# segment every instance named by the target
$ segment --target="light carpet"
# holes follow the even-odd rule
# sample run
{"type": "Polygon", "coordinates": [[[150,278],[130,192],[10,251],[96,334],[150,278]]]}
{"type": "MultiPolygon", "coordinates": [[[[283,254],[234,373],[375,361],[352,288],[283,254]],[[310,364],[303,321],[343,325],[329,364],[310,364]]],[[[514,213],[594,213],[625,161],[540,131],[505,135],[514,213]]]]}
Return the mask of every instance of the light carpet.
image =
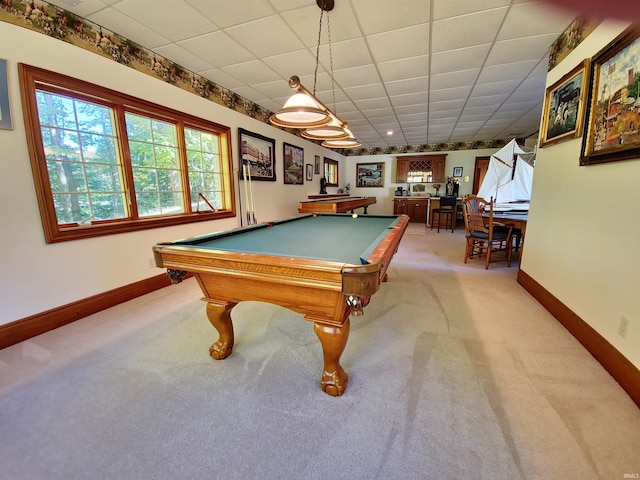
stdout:
{"type": "Polygon", "coordinates": [[[236,342],[232,356],[220,362],[209,358],[208,347],[218,336],[207,320],[195,279],[157,291],[0,351],[0,479],[8,479],[376,479],[621,479],[640,474],[640,410],[600,364],[516,282],[517,267],[495,262],[486,272],[483,260],[463,264],[464,232],[432,232],[420,224],[411,224],[389,269],[389,277],[360,317],[352,317],[350,337],[341,362],[350,377],[344,396],[333,398],[321,392],[322,353],[312,325],[300,315],[276,306],[251,302],[240,303],[233,312],[236,342]]]}

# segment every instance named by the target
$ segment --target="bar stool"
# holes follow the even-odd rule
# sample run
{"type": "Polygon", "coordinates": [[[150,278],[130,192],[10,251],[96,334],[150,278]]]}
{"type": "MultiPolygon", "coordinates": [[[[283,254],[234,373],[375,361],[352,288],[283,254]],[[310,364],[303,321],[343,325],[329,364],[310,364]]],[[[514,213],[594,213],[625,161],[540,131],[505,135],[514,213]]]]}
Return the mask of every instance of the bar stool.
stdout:
{"type": "Polygon", "coordinates": [[[433,217],[431,224],[431,229],[433,229],[435,223],[437,223],[437,231],[439,234],[440,228],[440,216],[445,214],[445,229],[449,228],[449,222],[451,222],[451,232],[453,233],[455,228],[457,213],[457,198],[454,196],[445,196],[440,198],[440,203],[439,208],[432,209],[433,217]],[[435,219],[437,214],[437,220],[435,219]]]}

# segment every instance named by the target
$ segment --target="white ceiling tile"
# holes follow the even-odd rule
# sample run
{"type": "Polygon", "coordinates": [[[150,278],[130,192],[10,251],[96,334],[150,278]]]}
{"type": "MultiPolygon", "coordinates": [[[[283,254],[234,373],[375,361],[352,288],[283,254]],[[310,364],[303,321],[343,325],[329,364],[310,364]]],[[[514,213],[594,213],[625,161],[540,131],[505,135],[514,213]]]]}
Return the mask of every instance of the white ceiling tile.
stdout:
{"type": "Polygon", "coordinates": [[[413,26],[368,36],[367,41],[371,49],[373,57],[376,62],[383,62],[429,54],[429,24],[421,24],[413,26]]]}
{"type": "Polygon", "coordinates": [[[321,41],[321,45],[328,43],[329,25],[331,30],[331,41],[332,43],[354,38],[360,37],[360,29],[348,2],[336,2],[335,7],[329,14],[329,18],[327,21],[327,13],[323,15],[322,29],[320,29],[320,21],[321,11],[314,1],[312,5],[308,5],[304,7],[291,10],[283,11],[280,14],[291,30],[295,32],[305,46],[316,48],[318,44],[318,37],[320,32],[321,41]]]}
{"type": "Polygon", "coordinates": [[[532,37],[521,38],[497,42],[489,55],[487,59],[487,65],[495,65],[513,62],[514,57],[513,52],[517,50],[519,59],[524,61],[529,60],[539,60],[545,57],[551,44],[556,40],[557,35],[549,34],[532,37]]]}
{"type": "Polygon", "coordinates": [[[497,82],[479,85],[476,85],[473,91],[473,96],[479,96],[498,95],[507,92],[511,92],[519,85],[520,81],[516,80],[510,80],[508,81],[497,82]]]}
{"type": "Polygon", "coordinates": [[[497,30],[503,21],[508,8],[500,8],[481,12],[470,15],[448,18],[443,20],[435,21],[433,25],[433,29],[432,52],[436,53],[449,50],[470,47],[475,45],[494,42],[497,30]]]}
{"type": "Polygon", "coordinates": [[[332,42],[330,50],[328,45],[322,46],[319,53],[319,61],[327,71],[331,71],[331,59],[333,62],[333,70],[335,71],[343,69],[372,64],[373,61],[364,39],[359,38],[337,42],[332,42]]]}
{"type": "Polygon", "coordinates": [[[510,0],[476,0],[472,1],[466,0],[433,0],[434,19],[438,20],[449,17],[464,15],[490,9],[507,6],[511,3],[510,0]]]}
{"type": "Polygon", "coordinates": [[[481,69],[471,69],[467,70],[458,71],[442,74],[432,75],[430,85],[433,90],[466,86],[471,87],[477,80],[481,69]]]}
{"type": "Polygon", "coordinates": [[[398,95],[392,96],[391,99],[392,104],[394,107],[398,107],[425,103],[428,101],[428,97],[426,93],[413,93],[415,94],[398,95]]]}
{"type": "Polygon", "coordinates": [[[87,19],[99,25],[115,25],[110,30],[140,45],[145,46],[150,49],[154,49],[160,46],[165,45],[171,42],[169,38],[162,34],[155,31],[143,24],[117,10],[111,9],[103,9],[87,17],[87,19]]]}
{"type": "Polygon", "coordinates": [[[365,85],[356,87],[346,88],[344,90],[347,95],[351,100],[355,101],[359,100],[375,98],[379,98],[385,95],[384,89],[382,84],[375,84],[371,85],[365,85]]]}
{"type": "Polygon", "coordinates": [[[183,0],[124,0],[114,5],[115,9],[123,14],[133,18],[144,19],[143,23],[152,30],[159,33],[173,41],[178,41],[198,35],[202,35],[218,29],[213,23],[183,0]]]}
{"type": "Polygon", "coordinates": [[[395,2],[387,0],[352,0],[357,13],[356,15],[364,33],[368,35],[401,28],[421,23],[426,23],[430,18],[430,0],[404,0],[399,2],[395,2]]]}
{"type": "Polygon", "coordinates": [[[250,52],[223,31],[219,30],[208,34],[196,37],[179,42],[178,45],[190,53],[198,56],[210,64],[216,67],[220,67],[244,62],[255,58],[250,52]]]}
{"type": "Polygon", "coordinates": [[[306,49],[295,51],[277,55],[262,58],[262,61],[278,74],[287,79],[294,75],[301,77],[305,75],[313,75],[315,67],[315,57],[306,49]]]}
{"type": "Polygon", "coordinates": [[[532,2],[515,5],[510,9],[505,23],[501,29],[497,38],[498,41],[547,34],[551,34],[557,37],[557,32],[563,30],[573,19],[575,15],[558,9],[554,10],[554,14],[550,16],[548,7],[541,4],[532,2]]]}
{"type": "Polygon", "coordinates": [[[275,14],[267,0],[252,0],[248,2],[245,0],[236,0],[235,8],[229,8],[229,0],[187,0],[185,1],[220,28],[224,28],[249,22],[257,19],[275,14]],[[250,8],[242,8],[249,6],[250,2],[250,8]]]}
{"type": "Polygon", "coordinates": [[[424,76],[422,77],[417,77],[385,83],[388,94],[392,96],[426,92],[428,91],[429,81],[429,77],[424,76]]]}
{"type": "Polygon", "coordinates": [[[486,44],[435,53],[432,55],[431,70],[431,75],[451,73],[450,72],[479,68],[483,66],[489,53],[492,45],[488,43],[486,44]]]}
{"type": "Polygon", "coordinates": [[[529,60],[531,61],[504,64],[498,65],[491,65],[484,68],[478,79],[477,83],[482,84],[502,81],[506,78],[523,79],[527,77],[539,63],[539,60],[529,60]]]}
{"type": "Polygon", "coordinates": [[[472,86],[463,86],[465,87],[448,88],[437,90],[433,90],[430,94],[430,102],[443,102],[448,100],[446,99],[455,99],[457,100],[466,99],[471,91],[472,86]]]}
{"type": "Polygon", "coordinates": [[[417,103],[410,104],[408,105],[404,105],[394,106],[394,111],[395,109],[396,114],[400,115],[407,114],[415,114],[417,113],[426,114],[429,107],[427,102],[421,104],[417,103]]]}
{"type": "Polygon", "coordinates": [[[243,44],[244,47],[258,58],[286,53],[299,50],[305,46],[303,44],[294,33],[280,17],[274,15],[249,22],[225,29],[225,32],[238,42],[243,44]],[[263,35],[258,32],[269,32],[263,35]],[[264,40],[268,37],[268,41],[264,40]]]}
{"type": "Polygon", "coordinates": [[[383,81],[387,82],[406,79],[412,77],[426,75],[429,73],[429,55],[422,55],[392,61],[382,62],[377,64],[380,75],[383,81]]]}
{"type": "Polygon", "coordinates": [[[181,65],[183,67],[188,69],[193,72],[212,69],[212,65],[181,47],[177,44],[169,44],[162,47],[158,47],[155,51],[163,57],[181,65]]]}
{"type": "Polygon", "coordinates": [[[355,104],[358,108],[364,111],[372,109],[389,108],[392,106],[387,96],[378,98],[358,100],[355,104]]]}
{"type": "Polygon", "coordinates": [[[226,66],[221,68],[222,71],[236,78],[242,78],[248,85],[258,83],[263,83],[266,81],[275,81],[280,77],[259,60],[250,61],[238,64],[226,66]]]}
{"type": "Polygon", "coordinates": [[[343,88],[358,87],[358,86],[380,82],[380,79],[373,64],[372,64],[334,71],[334,80],[343,88]]]}

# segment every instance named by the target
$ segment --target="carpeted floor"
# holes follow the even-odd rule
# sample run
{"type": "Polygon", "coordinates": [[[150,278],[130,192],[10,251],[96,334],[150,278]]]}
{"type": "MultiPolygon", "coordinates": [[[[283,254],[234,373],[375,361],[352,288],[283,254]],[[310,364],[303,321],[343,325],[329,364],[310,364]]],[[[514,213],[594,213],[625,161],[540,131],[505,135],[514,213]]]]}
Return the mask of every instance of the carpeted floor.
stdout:
{"type": "Polygon", "coordinates": [[[341,361],[351,380],[343,397],[329,397],[318,388],[323,356],[312,326],[302,316],[276,306],[249,302],[238,304],[233,313],[236,342],[232,356],[220,362],[209,358],[208,347],[217,337],[207,319],[199,288],[193,278],[0,351],[0,479],[314,479],[621,479],[640,474],[640,410],[584,348],[516,283],[517,264],[510,269],[498,262],[485,271],[482,260],[463,264],[464,232],[431,232],[422,225],[411,225],[389,270],[389,281],[383,284],[362,317],[352,317],[350,338],[341,361]]]}

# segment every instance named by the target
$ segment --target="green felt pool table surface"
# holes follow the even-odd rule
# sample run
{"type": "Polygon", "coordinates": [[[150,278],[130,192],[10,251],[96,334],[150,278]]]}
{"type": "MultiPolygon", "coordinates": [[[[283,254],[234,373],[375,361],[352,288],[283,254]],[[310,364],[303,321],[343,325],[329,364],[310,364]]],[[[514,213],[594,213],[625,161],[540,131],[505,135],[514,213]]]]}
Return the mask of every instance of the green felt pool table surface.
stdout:
{"type": "Polygon", "coordinates": [[[399,220],[399,216],[374,215],[358,216],[354,219],[351,214],[319,214],[296,217],[291,219],[225,232],[210,234],[175,242],[172,245],[207,249],[313,259],[354,264],[363,264],[379,242],[399,220]]]}

